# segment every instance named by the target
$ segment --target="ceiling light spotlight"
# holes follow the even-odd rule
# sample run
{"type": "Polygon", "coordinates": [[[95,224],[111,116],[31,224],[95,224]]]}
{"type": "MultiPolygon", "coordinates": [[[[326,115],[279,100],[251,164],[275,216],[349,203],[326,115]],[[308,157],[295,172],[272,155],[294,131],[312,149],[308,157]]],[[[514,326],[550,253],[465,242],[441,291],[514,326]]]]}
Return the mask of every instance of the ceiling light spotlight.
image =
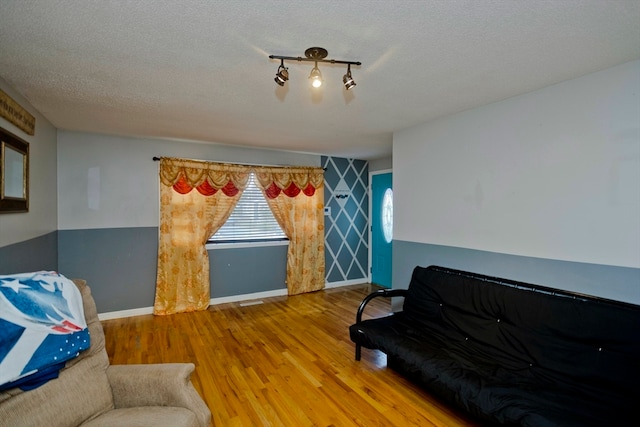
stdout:
{"type": "Polygon", "coordinates": [[[284,59],[281,59],[281,64],[278,69],[277,72],[276,76],[273,80],[280,86],[284,86],[285,82],[289,79],[288,73],[288,69],[284,66],[284,59]]]}
{"type": "Polygon", "coordinates": [[[312,86],[315,88],[318,88],[322,86],[322,82],[323,82],[321,73],[317,66],[317,61],[314,67],[311,71],[309,78],[312,82],[312,86]]]}
{"type": "Polygon", "coordinates": [[[319,47],[310,47],[305,52],[305,57],[297,57],[273,55],[268,56],[271,59],[281,59],[281,64],[274,79],[278,85],[283,86],[289,77],[288,73],[288,69],[284,67],[284,60],[303,62],[314,62],[315,64],[309,77],[312,81],[313,87],[317,88],[322,86],[323,82],[322,75],[318,67],[318,63],[343,64],[348,65],[347,73],[343,78],[343,82],[347,90],[357,85],[351,76],[350,65],[360,66],[362,62],[352,61],[346,61],[331,59],[325,59],[328,54],[326,49],[319,47]]]}
{"type": "Polygon", "coordinates": [[[343,82],[345,86],[346,90],[349,90],[355,86],[356,86],[356,84],[351,75],[350,65],[349,63],[347,72],[343,77],[343,82]]]}

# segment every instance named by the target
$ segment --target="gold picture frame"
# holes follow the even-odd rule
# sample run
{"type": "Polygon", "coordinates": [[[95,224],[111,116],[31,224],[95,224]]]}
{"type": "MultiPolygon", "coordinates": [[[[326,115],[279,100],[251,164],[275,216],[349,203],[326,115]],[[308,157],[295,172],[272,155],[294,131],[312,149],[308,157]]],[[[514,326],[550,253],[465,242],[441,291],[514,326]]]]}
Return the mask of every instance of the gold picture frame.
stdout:
{"type": "Polygon", "coordinates": [[[0,128],[0,213],[21,212],[28,212],[29,200],[29,144],[16,136],[0,128]]]}

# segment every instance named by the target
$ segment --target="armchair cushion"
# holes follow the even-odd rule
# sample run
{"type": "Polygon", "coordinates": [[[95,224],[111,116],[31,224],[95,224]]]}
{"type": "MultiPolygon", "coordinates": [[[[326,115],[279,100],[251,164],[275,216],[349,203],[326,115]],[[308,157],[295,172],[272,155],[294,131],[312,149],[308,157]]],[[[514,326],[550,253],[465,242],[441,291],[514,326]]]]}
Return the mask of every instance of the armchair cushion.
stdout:
{"type": "Polygon", "coordinates": [[[113,394],[115,409],[136,407],[155,406],[171,406],[187,408],[194,412],[199,419],[201,425],[207,425],[209,421],[209,410],[193,386],[190,380],[191,375],[195,368],[193,363],[165,363],[157,364],[112,365],[106,370],[113,394]]]}
{"type": "Polygon", "coordinates": [[[145,407],[136,407],[120,409],[115,409],[93,420],[83,424],[82,427],[112,427],[116,426],[137,427],[200,427],[201,425],[193,412],[187,409],[178,407],[150,406],[145,407]]]}

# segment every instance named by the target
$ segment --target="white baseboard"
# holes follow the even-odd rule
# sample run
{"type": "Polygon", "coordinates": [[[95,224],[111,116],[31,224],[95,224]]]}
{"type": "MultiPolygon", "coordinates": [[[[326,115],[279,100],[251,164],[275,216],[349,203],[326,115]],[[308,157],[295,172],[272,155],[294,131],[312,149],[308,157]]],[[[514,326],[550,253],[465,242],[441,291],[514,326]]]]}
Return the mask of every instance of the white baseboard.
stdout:
{"type": "MultiPolygon", "coordinates": [[[[212,298],[210,301],[210,305],[215,305],[234,302],[244,301],[277,296],[287,295],[287,289],[282,289],[280,290],[276,290],[246,294],[224,297],[212,298]]],[[[97,314],[100,321],[121,318],[132,317],[142,315],[153,314],[153,306],[133,309],[101,313],[97,314]]]]}
{"type": "Polygon", "coordinates": [[[280,289],[276,290],[259,292],[248,294],[237,295],[224,297],[213,298],[209,301],[211,305],[215,305],[233,302],[245,301],[278,296],[282,296],[287,295],[287,289],[280,289]]]}
{"type": "Polygon", "coordinates": [[[145,307],[141,308],[131,309],[126,310],[116,311],[103,313],[99,313],[98,317],[101,321],[114,319],[119,318],[133,317],[135,316],[153,314],[153,307],[145,307]]]}
{"type": "Polygon", "coordinates": [[[368,278],[362,278],[358,279],[354,279],[345,281],[326,283],[324,288],[335,288],[344,286],[348,286],[361,284],[365,284],[369,283],[369,282],[368,278]]]}
{"type": "MultiPolygon", "coordinates": [[[[210,301],[210,305],[215,305],[233,302],[245,301],[287,295],[287,289],[280,289],[268,291],[224,297],[212,298],[210,301]]],[[[153,314],[153,307],[144,307],[142,308],[130,309],[103,313],[99,313],[98,317],[100,321],[122,318],[153,314]]],[[[325,289],[368,283],[368,279],[364,278],[338,282],[325,283],[325,289]]]]}

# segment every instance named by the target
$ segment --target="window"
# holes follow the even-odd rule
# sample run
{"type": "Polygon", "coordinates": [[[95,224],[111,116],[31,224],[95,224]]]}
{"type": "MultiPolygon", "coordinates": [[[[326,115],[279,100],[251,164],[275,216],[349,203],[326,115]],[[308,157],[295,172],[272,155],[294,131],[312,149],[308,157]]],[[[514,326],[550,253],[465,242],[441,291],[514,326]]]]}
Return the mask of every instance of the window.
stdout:
{"type": "Polygon", "coordinates": [[[225,223],[209,240],[210,243],[227,243],[256,242],[280,240],[286,240],[288,239],[275,219],[261,191],[256,184],[255,179],[255,175],[251,173],[248,184],[241,198],[229,218],[225,223]]]}
{"type": "Polygon", "coordinates": [[[384,194],[383,199],[381,210],[382,225],[385,242],[389,244],[392,240],[393,224],[393,192],[391,188],[387,188],[384,194]]]}

